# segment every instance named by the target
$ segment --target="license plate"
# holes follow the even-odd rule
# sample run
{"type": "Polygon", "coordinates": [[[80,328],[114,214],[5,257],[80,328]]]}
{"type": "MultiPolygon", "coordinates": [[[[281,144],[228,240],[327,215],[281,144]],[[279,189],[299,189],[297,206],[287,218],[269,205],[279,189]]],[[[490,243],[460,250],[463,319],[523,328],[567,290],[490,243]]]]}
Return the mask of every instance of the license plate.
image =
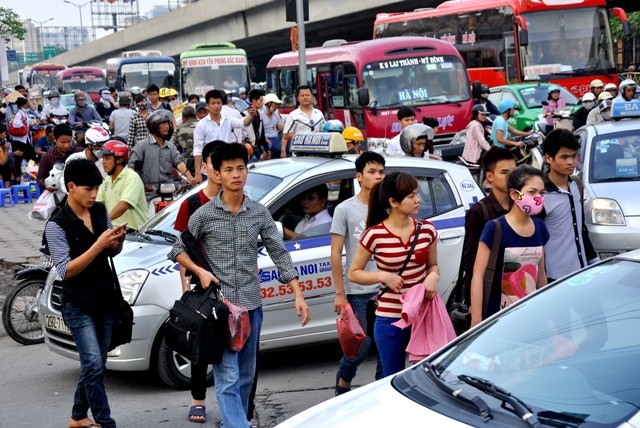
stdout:
{"type": "Polygon", "coordinates": [[[63,318],[60,316],[45,314],[45,324],[46,328],[58,331],[67,334],[71,334],[69,329],[64,322],[63,318]]]}

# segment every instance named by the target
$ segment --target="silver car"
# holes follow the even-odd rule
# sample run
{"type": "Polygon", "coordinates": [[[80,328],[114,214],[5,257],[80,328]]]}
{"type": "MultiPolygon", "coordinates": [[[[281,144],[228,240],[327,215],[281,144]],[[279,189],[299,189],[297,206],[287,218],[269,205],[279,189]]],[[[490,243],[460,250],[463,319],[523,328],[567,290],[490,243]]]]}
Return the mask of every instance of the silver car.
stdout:
{"type": "MultiPolygon", "coordinates": [[[[188,361],[165,346],[163,327],[173,303],[181,294],[178,264],[166,258],[178,234],[173,228],[179,207],[184,199],[179,199],[146,223],[137,234],[128,237],[121,254],[114,260],[125,298],[132,304],[135,320],[132,342],[116,349],[108,355],[107,369],[128,371],[153,369],[166,384],[179,388],[188,388],[190,368],[188,361]]],[[[311,322],[302,329],[295,314],[291,290],[278,282],[279,273],[264,248],[259,249],[258,262],[264,313],[264,321],[260,341],[261,351],[335,340],[334,290],[331,276],[329,223],[323,228],[313,229],[291,241],[285,241],[299,275],[306,299],[311,309],[311,322]]],[[[455,284],[463,243],[465,210],[483,195],[466,168],[445,162],[405,158],[388,158],[386,172],[405,171],[418,177],[421,202],[419,217],[431,219],[439,233],[438,253],[441,275],[439,294],[446,300],[455,284]]],[[[268,208],[279,225],[293,229],[300,216],[300,196],[305,190],[322,183],[330,186],[328,209],[331,214],[336,205],[359,191],[359,185],[355,177],[354,155],[341,156],[305,156],[267,161],[251,164],[245,192],[251,199],[259,201],[268,208]]],[[[55,353],[77,359],[76,349],[61,316],[60,284],[51,277],[39,302],[46,344],[55,353]]],[[[202,188],[202,184],[183,197],[187,197],[202,188]]]]}
{"type": "MultiPolygon", "coordinates": [[[[607,258],[621,253],[640,248],[640,199],[638,195],[640,188],[640,173],[638,167],[640,163],[640,118],[599,123],[581,128],[575,132],[581,142],[581,161],[576,169],[585,183],[585,219],[594,248],[601,258],[607,258]]],[[[640,102],[637,102],[640,111],[640,102]]]]}

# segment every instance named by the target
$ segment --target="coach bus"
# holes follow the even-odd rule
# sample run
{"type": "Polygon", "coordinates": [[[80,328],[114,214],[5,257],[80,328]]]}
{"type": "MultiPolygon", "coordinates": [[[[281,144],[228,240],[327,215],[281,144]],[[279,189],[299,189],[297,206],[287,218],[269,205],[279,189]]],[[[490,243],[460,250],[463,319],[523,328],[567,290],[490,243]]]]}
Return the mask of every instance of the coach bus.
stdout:
{"type": "Polygon", "coordinates": [[[49,89],[56,89],[56,73],[67,68],[65,65],[49,63],[37,63],[32,66],[28,84],[29,89],[38,87],[44,90],[49,89]]]}
{"type": "Polygon", "coordinates": [[[176,89],[180,92],[179,88],[176,62],[173,58],[162,56],[161,51],[131,51],[124,52],[122,57],[108,59],[106,63],[106,74],[108,86],[113,86],[119,91],[128,91],[131,87],[136,86],[144,88],[151,84],[156,84],[159,88],[164,87],[176,89]]]}
{"type": "Polygon", "coordinates": [[[249,91],[251,75],[246,53],[243,49],[237,48],[234,44],[227,42],[217,42],[215,43],[202,43],[191,46],[189,50],[180,55],[183,89],[183,94],[196,94],[202,96],[208,91],[212,89],[228,90],[236,93],[241,87],[249,91]]]}
{"type": "MultiPolygon", "coordinates": [[[[436,39],[420,37],[396,37],[358,42],[347,42],[343,40],[328,41],[321,47],[306,49],[307,81],[316,99],[317,107],[322,110],[327,119],[339,119],[347,126],[355,126],[362,130],[367,139],[368,148],[384,146],[386,140],[398,134],[401,128],[396,115],[400,106],[412,108],[418,121],[423,117],[436,117],[439,123],[438,142],[449,142],[455,133],[465,128],[471,117],[472,101],[467,71],[461,56],[451,44],[436,39]]],[[[294,90],[298,85],[298,52],[288,52],[273,56],[267,66],[267,87],[283,101],[281,108],[282,113],[289,113],[296,105],[294,90]]]]}
{"type": "MultiPolygon", "coordinates": [[[[441,3],[438,7],[403,13],[378,13],[374,26],[374,39],[407,35],[433,37],[453,44],[460,52],[468,68],[472,82],[478,80],[490,86],[536,81],[552,82],[562,85],[578,96],[588,91],[590,81],[597,78],[607,82],[618,83],[613,45],[606,0],[451,0],[441,3]]],[[[627,16],[621,8],[613,8],[611,12],[623,22],[625,30],[630,32],[627,16]]]]}
{"type": "Polygon", "coordinates": [[[74,66],[58,72],[56,78],[58,91],[62,94],[66,94],[73,93],[77,91],[82,91],[89,95],[94,103],[99,101],[100,97],[99,90],[106,85],[106,78],[103,70],[95,67],[90,67],[74,66]]]}

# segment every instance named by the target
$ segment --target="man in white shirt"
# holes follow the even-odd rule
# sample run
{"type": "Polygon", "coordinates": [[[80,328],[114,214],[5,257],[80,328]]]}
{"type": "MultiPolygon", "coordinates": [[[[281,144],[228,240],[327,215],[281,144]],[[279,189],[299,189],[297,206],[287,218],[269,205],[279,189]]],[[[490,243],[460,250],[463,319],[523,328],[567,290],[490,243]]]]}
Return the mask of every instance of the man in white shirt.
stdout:
{"type": "Polygon", "coordinates": [[[286,239],[294,239],[297,235],[302,234],[310,230],[318,227],[324,224],[329,227],[332,221],[332,218],[327,209],[328,191],[328,187],[323,183],[304,192],[300,197],[302,209],[304,216],[297,224],[294,231],[284,228],[284,234],[286,239]]]}
{"type": "MultiPolygon", "coordinates": [[[[244,120],[244,118],[240,111],[234,107],[235,101],[233,101],[233,97],[231,91],[225,90],[223,93],[221,90],[222,98],[222,103],[221,116],[225,117],[234,118],[241,120],[244,120]]],[[[244,138],[244,130],[241,128],[235,128],[232,132],[231,137],[231,141],[227,142],[235,142],[239,143],[243,142],[244,138]]]]}
{"type": "Polygon", "coordinates": [[[303,85],[297,88],[297,96],[299,107],[291,112],[286,119],[284,127],[284,135],[281,147],[281,157],[287,157],[287,148],[288,142],[292,139],[295,134],[301,133],[320,132],[325,121],[324,114],[319,110],[312,107],[313,95],[310,86],[303,85]]]}
{"type": "Polygon", "coordinates": [[[220,140],[229,143],[233,142],[232,135],[232,131],[237,128],[241,128],[250,124],[257,112],[253,107],[249,108],[247,116],[242,120],[221,115],[223,94],[219,91],[214,89],[207,92],[205,96],[206,102],[209,110],[209,114],[199,121],[194,132],[194,141],[193,152],[195,164],[196,182],[202,182],[201,166],[202,164],[202,150],[205,145],[211,141],[220,140]]]}

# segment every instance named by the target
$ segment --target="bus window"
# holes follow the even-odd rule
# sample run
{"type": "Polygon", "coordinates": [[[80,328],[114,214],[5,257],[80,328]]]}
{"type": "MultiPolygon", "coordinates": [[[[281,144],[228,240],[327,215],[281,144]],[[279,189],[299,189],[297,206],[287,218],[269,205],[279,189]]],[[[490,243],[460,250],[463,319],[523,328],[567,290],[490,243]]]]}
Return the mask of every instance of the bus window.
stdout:
{"type": "Polygon", "coordinates": [[[280,71],[280,75],[279,88],[280,92],[278,95],[283,102],[282,106],[291,108],[296,106],[295,93],[295,88],[297,80],[296,75],[296,69],[284,69],[280,71]]]}
{"type": "Polygon", "coordinates": [[[278,83],[277,71],[275,70],[270,70],[267,74],[267,79],[266,81],[268,90],[273,93],[278,94],[280,93],[280,89],[278,83]]]}

